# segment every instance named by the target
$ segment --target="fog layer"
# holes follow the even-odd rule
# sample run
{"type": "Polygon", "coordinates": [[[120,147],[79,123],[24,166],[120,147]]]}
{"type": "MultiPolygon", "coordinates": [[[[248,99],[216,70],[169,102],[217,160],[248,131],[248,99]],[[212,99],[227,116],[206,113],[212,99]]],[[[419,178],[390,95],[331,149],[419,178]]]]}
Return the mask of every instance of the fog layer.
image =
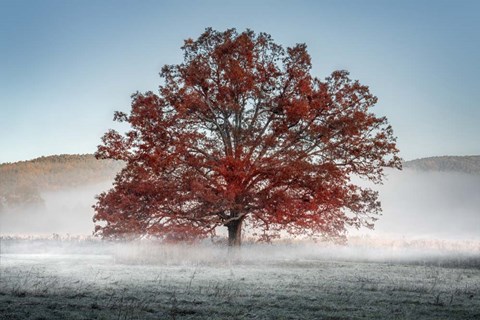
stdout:
{"type": "Polygon", "coordinates": [[[103,182],[103,183],[72,189],[50,192],[40,193],[44,201],[44,206],[8,209],[0,215],[0,232],[4,234],[18,234],[49,235],[54,234],[91,235],[94,227],[92,219],[94,212],[92,206],[95,202],[95,196],[110,187],[111,182],[103,182]]]}
{"type": "Polygon", "coordinates": [[[384,184],[378,188],[383,210],[383,214],[376,223],[374,231],[360,230],[352,234],[373,234],[380,235],[385,234],[398,236],[449,239],[480,239],[480,176],[449,172],[425,172],[406,169],[400,172],[388,172],[387,179],[384,184]]]}
{"type": "MultiPolygon", "coordinates": [[[[374,230],[350,230],[351,235],[385,235],[410,238],[415,237],[445,239],[480,239],[480,176],[446,172],[424,172],[407,169],[400,172],[388,172],[388,178],[382,186],[378,187],[383,209],[383,214],[377,222],[374,230]]],[[[0,233],[5,234],[41,234],[48,235],[53,233],[68,234],[90,235],[93,230],[92,218],[94,213],[91,206],[95,203],[95,195],[109,188],[111,182],[107,182],[86,187],[54,192],[42,193],[42,197],[45,201],[44,208],[26,208],[6,211],[0,214],[0,233]]]]}

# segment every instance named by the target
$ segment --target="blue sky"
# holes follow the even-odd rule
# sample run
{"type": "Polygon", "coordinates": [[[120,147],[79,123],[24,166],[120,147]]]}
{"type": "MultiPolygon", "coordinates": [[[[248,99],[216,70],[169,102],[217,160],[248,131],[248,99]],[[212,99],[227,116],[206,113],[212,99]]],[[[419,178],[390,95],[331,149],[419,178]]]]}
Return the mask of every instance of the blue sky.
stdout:
{"type": "Polygon", "coordinates": [[[270,33],[276,42],[289,47],[299,42],[307,44],[313,61],[313,75],[323,78],[336,69],[348,69],[352,77],[370,86],[372,92],[380,98],[375,113],[388,116],[397,136],[402,158],[407,160],[427,156],[480,154],[480,1],[205,1],[45,1],[0,0],[0,163],[31,159],[43,155],[67,153],[94,153],[104,131],[115,126],[112,120],[114,110],[129,111],[130,95],[136,91],[157,90],[160,80],[158,73],[162,65],[181,62],[183,39],[197,37],[207,27],[222,30],[233,27],[270,33]]]}

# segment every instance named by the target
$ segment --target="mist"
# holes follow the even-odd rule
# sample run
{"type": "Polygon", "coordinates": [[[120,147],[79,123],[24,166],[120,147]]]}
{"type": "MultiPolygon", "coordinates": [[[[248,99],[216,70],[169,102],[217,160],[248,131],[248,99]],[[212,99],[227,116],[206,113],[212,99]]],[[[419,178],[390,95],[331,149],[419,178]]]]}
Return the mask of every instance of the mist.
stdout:
{"type": "Polygon", "coordinates": [[[380,200],[382,204],[383,214],[376,223],[374,230],[366,230],[352,231],[351,234],[382,235],[387,235],[396,237],[474,240],[480,240],[480,176],[453,172],[438,172],[418,171],[410,169],[405,169],[401,171],[388,171],[385,183],[378,188],[380,200]]]}
{"type": "MultiPolygon", "coordinates": [[[[420,238],[454,240],[480,240],[480,176],[451,172],[429,172],[406,169],[402,171],[388,171],[384,184],[376,187],[380,194],[380,199],[382,203],[383,213],[376,222],[374,230],[363,229],[357,230],[349,230],[350,236],[371,236],[416,239],[420,238]]],[[[111,187],[111,181],[104,182],[84,187],[41,193],[44,203],[43,207],[17,209],[4,212],[0,215],[0,233],[5,234],[13,234],[20,235],[24,234],[39,235],[64,234],[91,236],[94,226],[92,220],[94,212],[92,206],[95,202],[95,196],[111,187]]],[[[225,234],[224,228],[220,228],[218,234],[225,234]]]]}
{"type": "Polygon", "coordinates": [[[94,227],[92,219],[94,212],[92,207],[95,203],[95,196],[103,191],[107,190],[111,187],[111,182],[105,181],[106,182],[75,188],[40,193],[45,203],[41,206],[17,208],[6,210],[0,216],[0,232],[4,234],[19,235],[42,235],[46,236],[54,234],[65,235],[65,234],[76,235],[91,235],[94,227]]]}

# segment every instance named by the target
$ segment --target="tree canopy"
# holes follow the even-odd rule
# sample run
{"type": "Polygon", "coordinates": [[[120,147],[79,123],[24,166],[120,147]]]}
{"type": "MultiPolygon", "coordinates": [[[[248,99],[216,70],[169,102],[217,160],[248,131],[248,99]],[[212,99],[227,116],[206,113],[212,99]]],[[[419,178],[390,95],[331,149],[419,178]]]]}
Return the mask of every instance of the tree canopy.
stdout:
{"type": "Polygon", "coordinates": [[[381,208],[376,191],[354,184],[351,179],[355,176],[381,184],[384,167],[402,168],[392,129],[385,117],[377,117],[370,109],[378,102],[368,87],[350,79],[348,71],[335,71],[323,81],[311,75],[311,58],[304,43],[287,48],[275,43],[270,35],[249,30],[239,33],[234,28],[223,32],[207,29],[199,38],[185,40],[183,48],[184,60],[181,64],[163,66],[160,75],[163,80],[158,93],[149,92],[133,94],[131,113],[115,112],[114,121],[129,123],[131,129],[124,134],[111,130],[104,135],[96,154],[97,158],[122,160],[127,164],[116,178],[112,189],[99,195],[95,210],[96,233],[107,238],[154,236],[172,240],[185,240],[212,235],[218,226],[227,226],[229,233],[229,245],[240,245],[242,225],[248,225],[259,239],[268,240],[282,233],[344,237],[347,226],[371,228],[381,208]]]}

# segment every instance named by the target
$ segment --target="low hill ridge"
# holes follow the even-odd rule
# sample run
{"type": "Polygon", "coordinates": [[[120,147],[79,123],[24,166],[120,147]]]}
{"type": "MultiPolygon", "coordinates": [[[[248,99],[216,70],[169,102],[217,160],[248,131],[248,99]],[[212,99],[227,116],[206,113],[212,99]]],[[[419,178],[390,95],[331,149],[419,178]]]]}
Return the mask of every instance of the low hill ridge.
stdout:
{"type": "Polygon", "coordinates": [[[469,174],[480,174],[480,155],[474,155],[470,156],[444,156],[430,157],[412,160],[404,163],[404,168],[412,169],[420,171],[428,171],[451,172],[459,172],[469,174]]]}
{"type": "Polygon", "coordinates": [[[7,206],[13,206],[35,204],[43,202],[40,192],[69,189],[109,181],[113,181],[114,176],[123,166],[122,162],[110,160],[98,160],[91,154],[86,154],[70,155],[65,154],[41,157],[32,160],[0,164],[0,208],[7,206]]]}
{"type": "MultiPolygon", "coordinates": [[[[15,206],[29,204],[37,204],[43,202],[40,192],[60,190],[79,187],[107,181],[113,181],[115,175],[123,166],[122,162],[110,160],[97,160],[93,154],[63,154],[59,155],[45,156],[30,160],[0,164],[0,210],[6,206],[15,206]]],[[[474,156],[443,156],[422,158],[404,162],[404,168],[420,171],[457,172],[480,175],[480,155],[474,156]]]]}

